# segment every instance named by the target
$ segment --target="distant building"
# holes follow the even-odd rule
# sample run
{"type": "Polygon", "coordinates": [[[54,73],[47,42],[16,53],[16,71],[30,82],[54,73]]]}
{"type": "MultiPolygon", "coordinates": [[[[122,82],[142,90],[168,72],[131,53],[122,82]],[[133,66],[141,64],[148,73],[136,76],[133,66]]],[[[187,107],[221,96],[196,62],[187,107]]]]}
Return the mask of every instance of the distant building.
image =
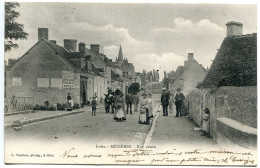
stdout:
{"type": "Polygon", "coordinates": [[[163,83],[155,82],[150,82],[151,90],[153,94],[158,94],[162,93],[163,83]]]}
{"type": "Polygon", "coordinates": [[[135,70],[135,68],[133,64],[128,62],[127,58],[124,58],[123,55],[122,49],[121,45],[120,45],[118,57],[117,57],[115,62],[114,63],[115,66],[120,68],[122,71],[122,75],[125,80],[126,86],[130,86],[135,80],[136,75],[135,70]]]}
{"type": "Polygon", "coordinates": [[[135,83],[139,83],[140,87],[142,86],[141,73],[137,72],[136,75],[135,79],[135,83]]]}
{"type": "Polygon", "coordinates": [[[181,88],[183,92],[187,94],[188,93],[194,88],[195,88],[201,83],[202,83],[207,73],[207,70],[200,64],[194,59],[194,54],[192,53],[188,53],[188,61],[187,59],[184,63],[184,66],[179,66],[174,73],[175,74],[171,73],[169,76],[169,83],[170,81],[169,88],[170,92],[175,93],[178,88],[181,88]]]}

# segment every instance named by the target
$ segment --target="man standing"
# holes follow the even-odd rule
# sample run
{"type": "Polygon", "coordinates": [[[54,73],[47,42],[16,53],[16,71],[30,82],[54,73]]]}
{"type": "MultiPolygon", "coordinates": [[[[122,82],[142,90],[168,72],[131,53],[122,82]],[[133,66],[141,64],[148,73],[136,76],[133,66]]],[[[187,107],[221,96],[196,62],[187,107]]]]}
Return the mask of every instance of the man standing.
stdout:
{"type": "Polygon", "coordinates": [[[166,91],[166,90],[165,86],[162,90],[163,92],[161,98],[161,104],[163,108],[163,116],[168,116],[168,111],[169,99],[169,95],[166,91]]]}
{"type": "Polygon", "coordinates": [[[130,114],[132,114],[132,109],[133,97],[131,93],[128,93],[128,95],[126,95],[126,99],[127,109],[126,114],[128,114],[128,111],[130,107],[130,114]]]}
{"type": "Polygon", "coordinates": [[[133,101],[135,108],[134,109],[136,113],[138,111],[139,97],[137,93],[133,96],[133,101]]]}
{"type": "Polygon", "coordinates": [[[109,98],[110,94],[106,94],[108,95],[105,95],[105,109],[106,113],[109,113],[110,109],[110,106],[111,102],[110,101],[110,96],[109,98]]]}
{"type": "Polygon", "coordinates": [[[175,96],[175,100],[176,110],[176,116],[174,117],[180,117],[178,116],[182,117],[182,112],[181,114],[182,110],[183,101],[185,98],[185,97],[183,93],[182,94],[180,87],[179,89],[178,87],[177,92],[175,96]]]}
{"type": "Polygon", "coordinates": [[[112,95],[110,98],[111,106],[112,110],[112,114],[114,114],[115,110],[115,92],[112,92],[111,96],[112,95]]]}

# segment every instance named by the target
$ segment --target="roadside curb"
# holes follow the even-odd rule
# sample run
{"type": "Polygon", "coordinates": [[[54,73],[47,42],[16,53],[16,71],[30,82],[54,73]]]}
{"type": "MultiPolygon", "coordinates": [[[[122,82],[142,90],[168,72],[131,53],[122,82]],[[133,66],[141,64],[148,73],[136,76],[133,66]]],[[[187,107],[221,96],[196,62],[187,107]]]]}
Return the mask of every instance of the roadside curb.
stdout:
{"type": "MultiPolygon", "coordinates": [[[[64,113],[57,115],[48,116],[37,118],[32,119],[25,121],[20,122],[22,123],[20,124],[25,125],[29,124],[43,121],[48,120],[54,119],[62,117],[67,116],[78,114],[91,111],[91,109],[89,110],[85,110],[87,111],[83,110],[73,111],[68,113],[64,113]]],[[[8,128],[10,127],[14,124],[10,123],[12,124],[7,124],[3,127],[8,128]]],[[[97,107],[97,109],[102,108],[104,107],[97,107]]]]}
{"type": "Polygon", "coordinates": [[[13,115],[22,114],[32,113],[35,111],[33,110],[29,110],[27,111],[14,112],[10,113],[5,113],[4,116],[9,116],[13,115]]]}
{"type": "Polygon", "coordinates": [[[159,110],[161,106],[160,107],[160,102],[154,110],[156,110],[157,113],[153,120],[149,131],[145,139],[143,147],[144,146],[150,145],[149,144],[151,141],[155,126],[155,124],[160,112],[158,112],[158,108],[159,110]]]}

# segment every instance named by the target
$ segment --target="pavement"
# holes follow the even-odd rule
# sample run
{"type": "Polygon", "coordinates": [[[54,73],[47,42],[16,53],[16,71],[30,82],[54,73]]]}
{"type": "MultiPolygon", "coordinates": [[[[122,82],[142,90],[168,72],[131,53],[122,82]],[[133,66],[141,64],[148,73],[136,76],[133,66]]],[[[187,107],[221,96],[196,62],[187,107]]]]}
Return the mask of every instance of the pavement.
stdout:
{"type": "MultiPolygon", "coordinates": [[[[71,111],[41,111],[43,110],[35,111],[36,112],[31,111],[27,113],[23,112],[19,113],[20,112],[10,115],[5,115],[4,121],[5,125],[5,127],[10,127],[15,121],[19,121],[24,125],[42,121],[47,120],[53,119],[65,116],[72,115],[85,112],[85,111],[89,111],[91,110],[91,106],[85,106],[84,108],[76,109],[75,109],[71,111]]],[[[100,106],[96,108],[101,108],[104,106],[100,105],[102,106],[100,106]]]]}
{"type": "Polygon", "coordinates": [[[187,117],[186,116],[180,117],[175,117],[175,111],[171,112],[170,111],[168,116],[162,116],[162,109],[161,109],[155,122],[155,127],[153,131],[152,137],[150,142],[149,145],[162,146],[166,146],[171,147],[169,146],[187,147],[192,148],[192,147],[196,148],[204,146],[204,147],[209,148],[219,148],[219,146],[215,143],[214,143],[212,138],[208,138],[204,136],[201,136],[202,131],[197,131],[193,129],[198,126],[187,117]]]}
{"type": "MultiPolygon", "coordinates": [[[[91,107],[86,107],[83,109],[78,109],[72,112],[66,111],[38,111],[35,113],[20,114],[16,115],[5,116],[5,139],[27,139],[29,136],[31,140],[35,139],[39,139],[46,141],[65,141],[69,139],[77,139],[77,141],[92,142],[99,142],[100,144],[123,143],[144,145],[144,143],[151,145],[172,144],[174,145],[187,144],[196,146],[206,144],[210,146],[216,146],[212,139],[200,136],[200,132],[194,130],[195,124],[186,117],[178,118],[174,117],[174,112],[170,112],[168,117],[162,117],[162,109],[152,121],[150,125],[144,125],[138,124],[139,118],[139,112],[134,112],[127,115],[127,120],[122,122],[116,122],[113,118],[113,114],[109,113],[105,113],[104,107],[100,107],[97,111],[97,116],[91,116],[91,107]],[[18,132],[13,130],[10,125],[16,120],[22,121],[23,125],[22,130],[18,132]]],[[[154,97],[155,101],[153,109],[156,111],[159,104],[159,95],[154,97]]]]}

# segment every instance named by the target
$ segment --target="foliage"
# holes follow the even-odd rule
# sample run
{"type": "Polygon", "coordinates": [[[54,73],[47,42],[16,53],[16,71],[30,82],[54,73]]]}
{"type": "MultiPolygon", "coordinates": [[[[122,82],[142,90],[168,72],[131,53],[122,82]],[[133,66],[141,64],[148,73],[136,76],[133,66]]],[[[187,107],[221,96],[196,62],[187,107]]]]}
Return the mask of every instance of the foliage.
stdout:
{"type": "Polygon", "coordinates": [[[140,92],[140,84],[138,83],[133,83],[129,86],[128,90],[130,93],[135,94],[139,92],[140,92]]]}
{"type": "Polygon", "coordinates": [[[15,8],[20,6],[19,3],[15,2],[6,2],[5,5],[5,52],[9,51],[13,48],[18,48],[18,44],[14,43],[13,40],[23,39],[27,39],[28,33],[24,32],[24,28],[23,24],[16,22],[16,19],[20,16],[19,12],[15,11],[15,8]]]}

